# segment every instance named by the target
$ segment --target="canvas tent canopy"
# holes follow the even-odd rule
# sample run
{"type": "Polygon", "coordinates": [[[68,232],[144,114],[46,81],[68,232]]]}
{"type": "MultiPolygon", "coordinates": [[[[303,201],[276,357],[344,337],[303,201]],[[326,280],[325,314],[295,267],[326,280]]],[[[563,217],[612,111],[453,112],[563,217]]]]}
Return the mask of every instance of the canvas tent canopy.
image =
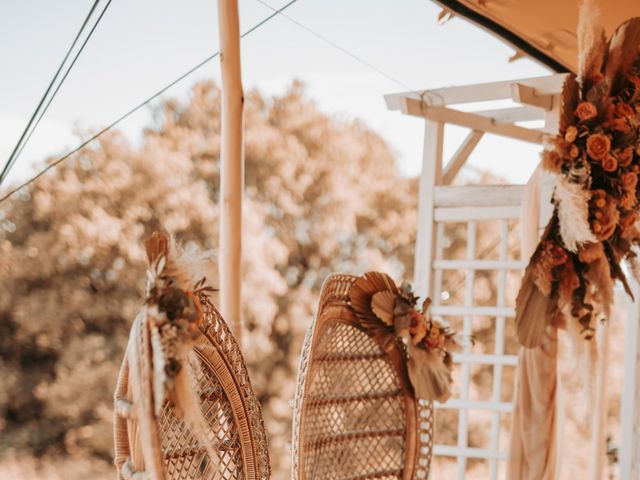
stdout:
{"type": "MultiPolygon", "coordinates": [[[[432,0],[437,4],[442,6],[446,11],[463,18],[493,33],[517,49],[519,56],[523,54],[531,57],[557,72],[576,72],[578,53],[576,26],[578,22],[578,0],[432,0]]],[[[620,24],[631,17],[640,16],[640,3],[636,0],[608,0],[600,4],[603,25],[608,35],[620,24]]]]}

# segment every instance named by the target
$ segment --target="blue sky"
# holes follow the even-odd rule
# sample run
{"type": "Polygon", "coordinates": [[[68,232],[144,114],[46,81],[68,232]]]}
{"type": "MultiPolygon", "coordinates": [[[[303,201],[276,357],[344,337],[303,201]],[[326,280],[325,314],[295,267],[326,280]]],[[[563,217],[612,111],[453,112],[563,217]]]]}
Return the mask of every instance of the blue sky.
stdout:
{"type": "MultiPolygon", "coordinates": [[[[218,49],[217,8],[215,0],[114,0],[14,170],[9,182],[23,178],[47,156],[56,156],[79,143],[73,130],[102,127],[218,49]]],[[[458,18],[438,26],[437,15],[441,9],[428,0],[299,0],[285,13],[414,89],[419,89],[545,75],[548,70],[527,59],[509,63],[513,50],[485,32],[458,18]]],[[[268,94],[282,93],[295,77],[306,82],[310,94],[324,111],[346,118],[360,118],[387,139],[398,154],[399,168],[406,174],[417,174],[420,163],[422,144],[422,121],[387,110],[382,95],[405,89],[355,61],[284,18],[276,17],[242,41],[241,45],[244,89],[256,87],[268,94]]],[[[0,59],[4,71],[0,79],[0,159],[6,159],[94,0],[0,2],[0,59]]],[[[473,166],[490,169],[516,183],[524,183],[537,162],[539,147],[495,137],[484,137],[470,161],[473,166]]],[[[255,0],[239,0],[242,32],[270,14],[270,10],[255,0]]],[[[182,97],[198,79],[220,78],[219,63],[214,60],[164,95],[182,97]]],[[[135,141],[151,114],[146,108],[121,124],[120,128],[135,141]]],[[[466,132],[452,127],[448,132],[444,155],[452,153],[466,132]]],[[[280,0],[263,0],[276,8],[287,2],[280,0]]]]}

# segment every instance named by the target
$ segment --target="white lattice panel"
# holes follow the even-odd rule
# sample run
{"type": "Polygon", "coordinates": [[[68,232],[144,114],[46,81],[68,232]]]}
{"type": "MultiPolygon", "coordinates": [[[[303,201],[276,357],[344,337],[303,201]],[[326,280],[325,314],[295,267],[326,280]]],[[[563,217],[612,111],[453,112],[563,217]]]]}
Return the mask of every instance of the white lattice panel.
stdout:
{"type": "MultiPolygon", "coordinates": [[[[443,435],[436,433],[435,456],[456,458],[456,478],[463,479],[471,464],[485,463],[486,478],[497,479],[507,455],[507,439],[513,405],[510,387],[517,362],[515,346],[509,351],[505,350],[506,325],[513,322],[514,311],[513,298],[508,301],[506,289],[508,272],[514,272],[515,279],[525,266],[519,254],[519,235],[516,229],[520,213],[520,188],[496,186],[492,187],[441,187],[435,198],[433,224],[435,229],[434,256],[429,273],[432,287],[429,293],[433,299],[432,313],[449,321],[454,327],[469,335],[477,335],[479,328],[483,333],[474,346],[462,353],[454,355],[456,366],[456,393],[448,402],[436,406],[440,419],[440,430],[449,443],[439,443],[443,435]],[[472,391],[474,373],[484,378],[485,389],[472,391]],[[491,302],[479,300],[478,288],[491,290],[491,302]],[[483,206],[468,206],[481,188],[483,206]],[[465,244],[451,249],[452,236],[465,238],[465,244]],[[457,415],[454,438],[451,438],[452,420],[457,415]],[[511,369],[512,377],[505,379],[503,373],[505,368],[511,369]],[[478,272],[482,272],[483,280],[480,286],[476,283],[478,272]],[[497,203],[511,203],[500,205],[491,205],[492,200],[497,203]],[[504,197],[507,189],[512,195],[504,197]]],[[[438,462],[434,466],[433,478],[438,478],[438,462]]]]}

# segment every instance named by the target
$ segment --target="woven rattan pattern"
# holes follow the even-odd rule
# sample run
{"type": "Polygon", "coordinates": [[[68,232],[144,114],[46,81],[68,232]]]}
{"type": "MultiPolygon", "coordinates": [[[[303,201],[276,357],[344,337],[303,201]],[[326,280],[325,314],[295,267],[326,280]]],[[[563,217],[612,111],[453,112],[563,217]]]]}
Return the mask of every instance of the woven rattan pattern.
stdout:
{"type": "Polygon", "coordinates": [[[432,405],[428,402],[418,402],[410,396],[408,402],[407,387],[387,355],[357,323],[346,303],[348,290],[356,277],[335,274],[326,281],[321,295],[318,319],[312,325],[306,337],[301,358],[294,414],[294,479],[356,479],[375,478],[386,479],[427,478],[431,454],[433,419],[432,405]],[[408,445],[415,445],[416,452],[407,452],[408,445]],[[410,459],[413,465],[405,464],[410,459]]]}
{"type": "MultiPolygon", "coordinates": [[[[202,411],[210,429],[208,433],[219,458],[211,460],[188,427],[176,416],[172,406],[165,402],[158,423],[158,431],[167,479],[241,479],[262,480],[270,478],[270,471],[266,437],[263,424],[260,406],[253,392],[242,356],[233,336],[213,304],[203,297],[204,314],[203,335],[195,348],[198,365],[194,370],[197,374],[197,391],[200,396],[202,411]]],[[[139,426],[136,419],[130,417],[122,406],[131,401],[131,393],[128,384],[128,365],[125,357],[116,392],[116,413],[115,426],[116,464],[118,468],[119,478],[126,479],[134,468],[142,465],[136,454],[139,441],[139,426]]]]}

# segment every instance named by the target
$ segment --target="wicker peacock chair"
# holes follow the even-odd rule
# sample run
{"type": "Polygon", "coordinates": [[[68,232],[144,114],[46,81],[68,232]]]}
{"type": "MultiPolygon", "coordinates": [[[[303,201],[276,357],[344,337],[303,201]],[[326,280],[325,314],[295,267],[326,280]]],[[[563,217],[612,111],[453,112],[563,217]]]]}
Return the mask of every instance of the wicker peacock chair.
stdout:
{"type": "MultiPolygon", "coordinates": [[[[146,304],[134,322],[116,387],[114,412],[115,462],[119,480],[212,479],[227,479],[260,480],[269,478],[270,472],[267,444],[260,406],[254,395],[238,344],[199,281],[199,287],[187,292],[183,283],[175,297],[182,301],[182,315],[171,315],[163,302],[150,300],[148,284],[146,304]],[[153,327],[159,319],[174,318],[189,317],[187,344],[182,357],[183,364],[176,368],[171,356],[181,348],[174,345],[168,349],[153,327]],[[159,374],[170,386],[176,371],[189,373],[187,386],[193,396],[191,405],[184,398],[185,393],[170,393],[157,378],[159,374]],[[199,409],[202,414],[200,423],[188,420],[192,415],[182,413],[199,409]],[[194,306],[199,318],[187,315],[189,305],[194,306]],[[164,348],[165,359],[159,352],[164,348]],[[158,371],[158,364],[165,367],[158,371]]],[[[160,247],[147,247],[151,265],[150,276],[157,270],[170,269],[162,263],[158,266],[158,250],[170,256],[166,237],[156,236],[156,243],[160,237],[160,247]]],[[[165,286],[168,293],[175,293],[178,289],[165,286]]]]}
{"type": "Polygon", "coordinates": [[[298,480],[359,479],[400,479],[427,478],[429,473],[433,439],[433,403],[417,399],[409,379],[406,363],[406,352],[401,342],[382,342],[355,313],[349,301],[349,292],[357,277],[345,275],[333,275],[326,280],[323,286],[316,319],[309,328],[302,351],[295,401],[293,432],[293,478],[298,480]]]}

